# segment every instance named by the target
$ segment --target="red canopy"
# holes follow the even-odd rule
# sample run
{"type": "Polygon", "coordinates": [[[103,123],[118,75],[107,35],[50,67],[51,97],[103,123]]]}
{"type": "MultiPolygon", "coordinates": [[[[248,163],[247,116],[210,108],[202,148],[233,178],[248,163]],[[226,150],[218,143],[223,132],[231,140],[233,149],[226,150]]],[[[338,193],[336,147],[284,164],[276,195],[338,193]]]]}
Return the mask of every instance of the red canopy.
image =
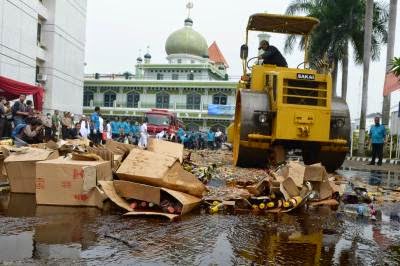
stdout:
{"type": "Polygon", "coordinates": [[[13,100],[17,98],[22,94],[31,95],[33,96],[34,105],[36,110],[42,111],[43,105],[44,90],[43,87],[30,85],[22,82],[17,81],[7,78],[3,76],[0,76],[0,95],[5,97],[9,100],[13,100]]]}
{"type": "Polygon", "coordinates": [[[388,74],[387,73],[385,80],[384,89],[384,93],[383,91],[384,96],[387,96],[392,92],[400,89],[400,81],[398,77],[396,77],[392,72],[388,74]]]}

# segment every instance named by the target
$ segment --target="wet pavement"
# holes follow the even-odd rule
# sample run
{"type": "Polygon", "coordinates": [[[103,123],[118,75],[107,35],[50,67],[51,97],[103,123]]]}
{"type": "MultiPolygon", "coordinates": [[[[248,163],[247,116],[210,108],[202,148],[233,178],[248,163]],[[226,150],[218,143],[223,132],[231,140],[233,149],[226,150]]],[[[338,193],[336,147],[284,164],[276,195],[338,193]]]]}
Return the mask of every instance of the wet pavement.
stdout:
{"type": "MultiPolygon", "coordinates": [[[[0,194],[0,261],[4,264],[14,265],[33,264],[64,264],[96,265],[105,264],[138,265],[400,265],[400,207],[393,203],[378,207],[382,209],[382,220],[373,222],[365,218],[359,218],[324,207],[318,207],[289,214],[258,216],[250,214],[236,215],[213,215],[194,213],[175,222],[156,219],[122,218],[117,210],[102,211],[91,208],[75,208],[44,206],[36,206],[34,195],[0,194]]],[[[391,187],[399,186],[400,175],[396,174],[345,171],[339,173],[349,178],[359,177],[367,181],[372,180],[391,187]]]]}

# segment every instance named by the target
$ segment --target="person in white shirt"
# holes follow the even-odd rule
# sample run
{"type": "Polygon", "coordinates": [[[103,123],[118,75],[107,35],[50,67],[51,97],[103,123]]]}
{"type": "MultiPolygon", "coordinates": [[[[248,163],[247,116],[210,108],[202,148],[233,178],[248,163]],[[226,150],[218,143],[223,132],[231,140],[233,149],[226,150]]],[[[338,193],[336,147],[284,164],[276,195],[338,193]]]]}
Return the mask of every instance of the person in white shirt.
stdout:
{"type": "Polygon", "coordinates": [[[156,134],[156,139],[159,140],[164,138],[166,134],[166,130],[164,128],[162,131],[156,134]]]}
{"type": "Polygon", "coordinates": [[[106,121],[107,125],[106,123],[107,137],[108,140],[112,139],[112,132],[111,123],[108,121],[106,121]]]}
{"type": "Polygon", "coordinates": [[[216,133],[215,134],[215,138],[217,149],[220,149],[222,145],[223,139],[222,140],[223,136],[222,136],[223,134],[219,128],[218,128],[216,133]]]}
{"type": "Polygon", "coordinates": [[[87,120],[85,115],[82,115],[80,125],[81,123],[80,133],[82,137],[86,139],[90,133],[90,128],[87,120]]]}
{"type": "Polygon", "coordinates": [[[146,118],[145,116],[144,121],[140,128],[140,137],[138,145],[140,147],[138,148],[147,149],[148,138],[147,125],[147,116],[146,118]]]}

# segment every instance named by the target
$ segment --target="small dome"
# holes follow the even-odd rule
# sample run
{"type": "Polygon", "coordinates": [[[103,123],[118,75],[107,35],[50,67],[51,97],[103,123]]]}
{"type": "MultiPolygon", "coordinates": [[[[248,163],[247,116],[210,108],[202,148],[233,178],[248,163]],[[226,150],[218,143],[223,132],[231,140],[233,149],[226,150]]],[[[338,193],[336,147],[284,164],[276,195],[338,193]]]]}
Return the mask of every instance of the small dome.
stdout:
{"type": "Polygon", "coordinates": [[[166,42],[165,48],[168,55],[175,54],[188,54],[203,57],[208,55],[208,46],[206,41],[204,37],[199,33],[192,28],[193,20],[188,17],[185,21],[185,27],[174,32],[169,36],[166,42]]]}
{"type": "Polygon", "coordinates": [[[190,18],[189,18],[185,19],[184,23],[185,21],[185,26],[192,26],[193,24],[193,20],[190,18]]]}
{"type": "Polygon", "coordinates": [[[140,57],[138,57],[137,60],[138,62],[142,62],[144,60],[140,57]]]}
{"type": "Polygon", "coordinates": [[[144,56],[145,59],[151,59],[151,55],[148,53],[147,52],[144,56]]]}

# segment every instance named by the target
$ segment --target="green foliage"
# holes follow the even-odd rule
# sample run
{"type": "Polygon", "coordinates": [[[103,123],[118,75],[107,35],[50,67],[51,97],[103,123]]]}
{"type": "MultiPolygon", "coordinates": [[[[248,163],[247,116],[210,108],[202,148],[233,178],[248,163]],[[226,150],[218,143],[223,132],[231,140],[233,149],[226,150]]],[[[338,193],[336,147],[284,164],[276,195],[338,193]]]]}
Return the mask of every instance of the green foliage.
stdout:
{"type": "Polygon", "coordinates": [[[396,76],[400,78],[400,57],[394,57],[394,59],[392,61],[392,66],[391,70],[396,76]]]}
{"type": "MultiPolygon", "coordinates": [[[[319,18],[320,24],[314,31],[309,41],[309,57],[311,65],[326,57],[331,65],[334,60],[342,60],[346,50],[348,43],[350,43],[354,49],[355,59],[356,63],[361,63],[363,59],[364,22],[365,12],[365,0],[300,0],[293,0],[285,12],[290,15],[304,15],[319,18]]],[[[387,7],[382,5],[380,2],[374,2],[374,13],[371,54],[373,60],[379,59],[381,44],[387,42],[387,30],[388,14],[387,7]]],[[[297,36],[292,35],[287,38],[285,45],[285,52],[291,52],[294,48],[297,42],[297,36]]],[[[299,43],[300,48],[304,50],[304,43],[305,39],[303,36],[299,43]]]]}

